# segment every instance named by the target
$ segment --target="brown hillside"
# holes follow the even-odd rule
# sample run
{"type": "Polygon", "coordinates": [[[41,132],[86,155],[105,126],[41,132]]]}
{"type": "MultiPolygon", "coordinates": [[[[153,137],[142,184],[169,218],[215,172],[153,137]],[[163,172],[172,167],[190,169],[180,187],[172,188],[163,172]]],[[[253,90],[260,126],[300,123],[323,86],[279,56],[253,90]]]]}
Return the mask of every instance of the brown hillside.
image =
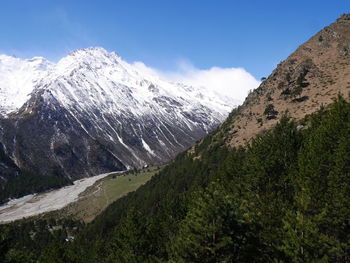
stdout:
{"type": "Polygon", "coordinates": [[[319,109],[321,105],[328,105],[339,92],[347,98],[350,91],[350,14],[346,14],[341,16],[336,22],[326,27],[302,45],[291,55],[284,61],[280,63],[272,73],[258,88],[248,95],[231,125],[229,133],[228,143],[231,145],[240,145],[248,142],[256,135],[272,127],[281,117],[286,111],[292,118],[299,119],[319,109]]]}

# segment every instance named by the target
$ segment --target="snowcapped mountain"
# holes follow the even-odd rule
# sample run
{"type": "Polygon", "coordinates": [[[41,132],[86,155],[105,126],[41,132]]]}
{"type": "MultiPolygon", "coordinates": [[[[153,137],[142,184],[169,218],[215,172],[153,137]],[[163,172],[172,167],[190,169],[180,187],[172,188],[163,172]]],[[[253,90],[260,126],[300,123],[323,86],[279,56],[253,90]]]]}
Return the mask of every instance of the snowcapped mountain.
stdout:
{"type": "Polygon", "coordinates": [[[0,114],[5,114],[17,109],[25,103],[29,99],[29,95],[38,81],[42,79],[53,66],[53,64],[41,57],[35,57],[29,60],[25,60],[0,54],[0,114]]]}
{"type": "Polygon", "coordinates": [[[38,57],[28,60],[0,55],[0,112],[3,116],[0,122],[0,141],[5,151],[19,167],[42,174],[55,174],[76,178],[107,171],[123,169],[127,167],[140,167],[146,164],[158,164],[169,160],[177,153],[185,149],[220,124],[235,105],[230,104],[227,99],[203,88],[193,87],[177,83],[169,83],[156,76],[146,74],[124,61],[114,53],[110,53],[102,48],[88,48],[72,52],[55,64],[38,57]]]}

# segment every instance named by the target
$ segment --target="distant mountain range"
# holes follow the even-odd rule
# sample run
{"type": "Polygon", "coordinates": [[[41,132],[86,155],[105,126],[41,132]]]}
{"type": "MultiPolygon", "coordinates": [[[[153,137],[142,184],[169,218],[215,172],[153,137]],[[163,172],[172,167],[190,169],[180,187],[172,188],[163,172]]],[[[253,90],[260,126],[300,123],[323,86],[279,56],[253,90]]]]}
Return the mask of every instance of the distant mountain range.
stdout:
{"type": "MultiPolygon", "coordinates": [[[[169,83],[156,76],[146,74],[124,61],[117,55],[97,47],[74,51],[55,64],[39,57],[27,60],[0,54],[0,147],[2,155],[9,159],[20,169],[43,175],[53,175],[73,179],[94,175],[99,173],[167,162],[178,153],[184,150],[210,131],[214,129],[225,119],[236,103],[203,87],[193,87],[178,83],[169,83]]],[[[0,175],[4,183],[9,176],[8,167],[4,160],[0,160],[0,175]]]]}

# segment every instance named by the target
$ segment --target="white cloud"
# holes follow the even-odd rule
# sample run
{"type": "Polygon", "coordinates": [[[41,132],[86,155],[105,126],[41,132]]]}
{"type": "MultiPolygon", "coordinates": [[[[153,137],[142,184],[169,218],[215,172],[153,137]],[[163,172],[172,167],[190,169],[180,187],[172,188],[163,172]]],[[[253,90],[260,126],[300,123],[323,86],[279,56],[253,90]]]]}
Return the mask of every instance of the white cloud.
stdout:
{"type": "Polygon", "coordinates": [[[157,75],[168,81],[175,82],[181,82],[189,85],[205,87],[229,98],[242,103],[250,90],[257,88],[260,83],[248,72],[242,68],[227,68],[213,67],[209,69],[197,69],[192,64],[185,60],[182,60],[177,63],[177,69],[174,71],[163,71],[146,66],[143,62],[135,62],[132,64],[140,70],[151,75],[157,75]]]}

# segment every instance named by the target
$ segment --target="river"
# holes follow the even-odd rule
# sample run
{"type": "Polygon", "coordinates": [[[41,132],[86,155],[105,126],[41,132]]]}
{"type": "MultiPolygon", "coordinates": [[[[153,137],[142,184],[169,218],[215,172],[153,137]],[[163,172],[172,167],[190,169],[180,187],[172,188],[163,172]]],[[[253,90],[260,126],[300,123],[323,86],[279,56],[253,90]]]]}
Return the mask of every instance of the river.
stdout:
{"type": "Polygon", "coordinates": [[[4,223],[36,215],[43,213],[60,209],[73,202],[77,201],[79,198],[79,194],[85,191],[88,187],[92,185],[97,181],[109,175],[118,172],[110,172],[112,173],[107,173],[74,181],[74,184],[55,190],[43,193],[35,194],[28,195],[20,198],[11,200],[7,203],[1,206],[0,207],[0,223],[4,223]]]}

